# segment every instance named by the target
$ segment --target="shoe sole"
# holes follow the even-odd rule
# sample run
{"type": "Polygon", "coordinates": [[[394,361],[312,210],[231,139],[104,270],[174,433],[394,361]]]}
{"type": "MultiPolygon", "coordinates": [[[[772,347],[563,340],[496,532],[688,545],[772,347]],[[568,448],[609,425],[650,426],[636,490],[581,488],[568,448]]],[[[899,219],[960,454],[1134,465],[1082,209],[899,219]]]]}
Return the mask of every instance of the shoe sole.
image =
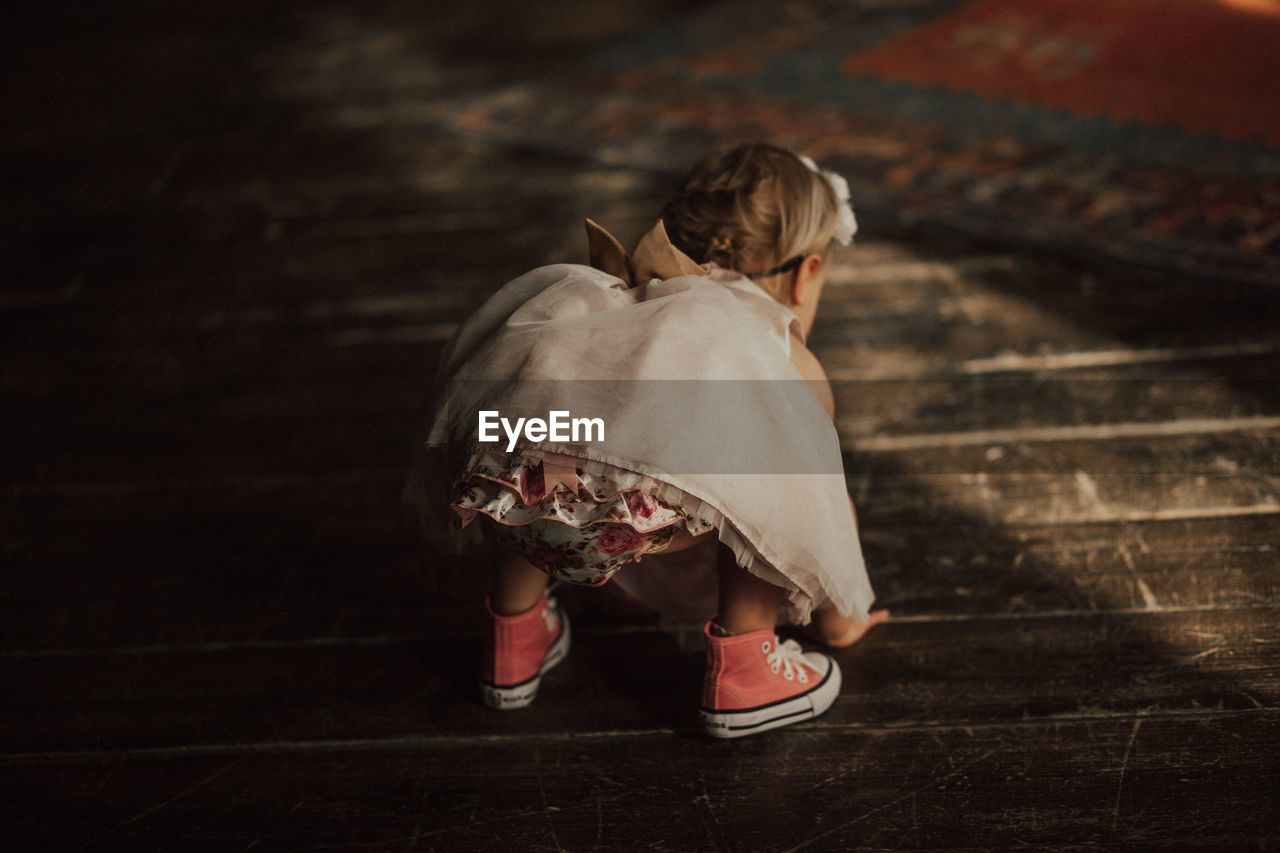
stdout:
{"type": "Polygon", "coordinates": [[[811,690],[798,696],[767,705],[732,711],[700,709],[701,720],[705,731],[711,736],[719,738],[737,738],[798,723],[817,717],[829,709],[839,695],[842,683],[841,671],[835,660],[831,660],[831,666],[825,678],[811,690]]]}
{"type": "Polygon", "coordinates": [[[561,611],[557,611],[561,624],[561,632],[548,651],[538,673],[528,680],[515,685],[500,686],[481,680],[480,686],[484,703],[488,707],[499,710],[513,710],[525,707],[532,703],[536,697],[543,676],[566,657],[570,647],[570,626],[567,616],[561,611]]]}

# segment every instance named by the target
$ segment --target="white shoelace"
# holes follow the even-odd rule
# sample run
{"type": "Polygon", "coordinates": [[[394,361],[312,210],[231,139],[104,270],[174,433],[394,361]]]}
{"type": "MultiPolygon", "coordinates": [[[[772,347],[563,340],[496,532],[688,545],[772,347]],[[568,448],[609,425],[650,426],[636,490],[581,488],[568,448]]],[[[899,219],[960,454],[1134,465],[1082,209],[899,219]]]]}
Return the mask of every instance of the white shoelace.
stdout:
{"type": "Polygon", "coordinates": [[[554,633],[558,627],[559,621],[555,610],[556,604],[555,599],[549,598],[546,606],[542,612],[542,617],[548,633],[554,633]]]}
{"type": "Polygon", "coordinates": [[[795,640],[787,640],[781,643],[775,644],[765,640],[761,650],[768,654],[766,659],[773,673],[777,673],[782,670],[784,678],[791,680],[798,678],[801,683],[808,683],[807,665],[801,647],[795,640]]]}

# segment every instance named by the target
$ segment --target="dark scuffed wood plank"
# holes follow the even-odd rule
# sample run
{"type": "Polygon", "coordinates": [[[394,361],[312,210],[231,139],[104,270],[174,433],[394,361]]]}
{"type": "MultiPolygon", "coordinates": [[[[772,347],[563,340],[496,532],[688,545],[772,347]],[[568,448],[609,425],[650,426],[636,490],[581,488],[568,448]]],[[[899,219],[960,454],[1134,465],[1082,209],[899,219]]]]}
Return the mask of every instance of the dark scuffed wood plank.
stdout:
{"type": "Polygon", "coordinates": [[[1091,478],[1124,477],[1137,485],[1150,478],[1175,475],[1249,479],[1255,472],[1265,478],[1280,473],[1280,429],[1252,426],[1275,417],[1266,414],[1237,419],[1207,413],[1205,417],[1162,422],[1139,420],[1119,423],[1037,423],[1021,428],[953,432],[935,442],[932,434],[925,431],[907,433],[901,437],[916,444],[902,449],[891,446],[897,437],[844,434],[846,472],[852,477],[897,476],[940,477],[965,475],[1001,478],[1087,475],[1091,478]],[[1126,429],[1140,434],[1124,436],[1126,429]]]}
{"type": "MultiPolygon", "coordinates": [[[[407,736],[455,737],[544,736],[663,730],[692,735],[703,667],[696,628],[682,635],[645,629],[624,631],[604,627],[579,632],[570,658],[545,680],[538,702],[527,712],[499,714],[479,706],[473,688],[480,648],[477,636],[403,638],[384,641],[246,645],[217,648],[0,657],[0,679],[14,689],[3,715],[16,726],[0,747],[9,752],[115,749],[407,736]]],[[[1067,719],[1280,708],[1280,641],[1273,629],[1280,611],[1273,609],[899,623],[876,629],[860,646],[836,653],[845,673],[843,697],[815,726],[822,729],[977,724],[1051,718],[1067,719]]]]}
{"type": "Polygon", "coordinates": [[[1060,611],[1137,610],[1166,607],[1237,607],[1270,603],[1280,598],[1280,535],[1274,515],[1139,523],[1110,522],[1084,525],[1048,525],[996,530],[982,523],[892,524],[864,522],[861,540],[880,603],[902,615],[1027,613],[1060,611]]]}
{"type": "Polygon", "coordinates": [[[1120,439],[1130,424],[1142,424],[1152,438],[1161,438],[1159,423],[1239,422],[1238,431],[1249,431],[1248,422],[1273,418],[1280,412],[1280,401],[1267,375],[1273,376],[1280,356],[1261,361],[1249,376],[1223,379],[1205,370],[1134,376],[1132,371],[1105,373],[1091,377],[969,377],[954,379],[914,379],[859,382],[838,380],[832,384],[836,396],[837,424],[851,449],[863,445],[874,452],[877,441],[902,440],[909,436],[923,443],[926,435],[940,447],[956,446],[962,439],[956,434],[993,432],[1010,434],[1010,439],[990,439],[989,444],[1016,443],[1024,433],[1029,444],[1045,440],[1036,436],[1065,427],[1094,430],[1104,440],[1108,428],[1120,439]]]}
{"type": "MultiPolygon", "coordinates": [[[[443,635],[468,623],[450,611],[480,601],[489,571],[483,553],[448,559],[419,545],[416,525],[399,502],[402,472],[391,471],[272,482],[216,480],[202,484],[161,482],[150,487],[89,489],[73,494],[10,494],[7,506],[6,583],[0,591],[0,648],[38,650],[433,633],[443,635]]],[[[933,524],[881,524],[873,514],[862,529],[865,557],[880,602],[902,617],[1248,606],[1273,602],[1280,596],[1279,545],[1273,517],[995,529],[960,517],[933,524]]],[[[584,589],[584,604],[599,597],[584,589]]]]}
{"type": "Polygon", "coordinates": [[[1191,422],[1189,434],[1018,441],[993,437],[962,446],[929,445],[878,452],[857,449],[857,439],[846,436],[845,470],[861,516],[869,526],[891,527],[952,521],[961,516],[993,527],[1047,526],[1057,524],[1151,521],[1280,514],[1280,428],[1246,428],[1215,421],[1203,427],[1191,422]]]}
{"type": "Polygon", "coordinates": [[[167,751],[0,759],[0,787],[12,807],[6,834],[29,846],[145,849],[179,844],[184,849],[299,849],[317,846],[548,850],[613,849],[766,851],[910,848],[995,849],[1092,844],[1123,850],[1217,840],[1226,849],[1274,846],[1280,838],[1272,757],[1280,729],[1274,712],[1200,718],[1148,718],[905,730],[787,731],[734,742],[666,735],[452,742],[414,739],[259,750],[167,751]]]}
{"type": "Polygon", "coordinates": [[[888,240],[889,252],[874,238],[868,242],[860,235],[852,249],[837,252],[811,343],[834,372],[907,368],[951,374],[962,361],[1005,353],[1023,354],[1200,346],[1248,341],[1275,341],[1274,330],[1280,307],[1266,288],[1215,286],[1139,270],[1100,267],[1086,268],[1045,257],[981,249],[932,234],[923,240],[888,240]]]}

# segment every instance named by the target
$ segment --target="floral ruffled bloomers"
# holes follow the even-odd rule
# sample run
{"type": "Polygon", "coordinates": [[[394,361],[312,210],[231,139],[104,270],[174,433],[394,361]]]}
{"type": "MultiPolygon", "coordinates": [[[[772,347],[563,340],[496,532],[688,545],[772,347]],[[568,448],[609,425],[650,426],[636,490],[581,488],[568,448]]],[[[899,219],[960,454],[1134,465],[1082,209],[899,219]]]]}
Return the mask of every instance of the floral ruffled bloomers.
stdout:
{"type": "Polygon", "coordinates": [[[625,564],[665,548],[679,529],[696,536],[715,527],[713,520],[697,510],[701,503],[672,488],[632,473],[599,466],[555,454],[477,452],[455,488],[452,504],[461,529],[480,514],[492,520],[491,529],[505,547],[520,554],[551,576],[577,584],[602,585],[625,564]]]}

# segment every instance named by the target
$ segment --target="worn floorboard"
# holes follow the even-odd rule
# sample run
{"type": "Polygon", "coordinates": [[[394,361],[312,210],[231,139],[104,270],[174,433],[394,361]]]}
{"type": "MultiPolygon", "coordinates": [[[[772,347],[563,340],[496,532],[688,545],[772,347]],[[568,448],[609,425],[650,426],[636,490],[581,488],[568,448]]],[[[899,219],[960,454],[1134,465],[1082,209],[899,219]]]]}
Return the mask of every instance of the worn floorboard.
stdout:
{"type": "MultiPolygon", "coordinates": [[[[481,739],[501,735],[571,736],[577,733],[663,730],[682,735],[696,733],[691,696],[697,695],[703,660],[692,629],[678,639],[654,628],[621,632],[608,627],[580,633],[573,659],[545,680],[535,713],[476,714],[471,663],[480,652],[477,639],[457,640],[454,655],[440,660],[437,638],[405,637],[93,651],[0,657],[0,678],[27,687],[4,711],[15,732],[0,743],[5,752],[76,752],[420,736],[481,739]]],[[[1020,618],[914,619],[884,629],[873,649],[854,649],[837,654],[846,676],[841,701],[814,726],[824,730],[906,726],[957,726],[1040,720],[1174,716],[1204,712],[1263,711],[1280,705],[1280,644],[1259,639],[1280,615],[1273,606],[1247,609],[1032,615],[1020,618]]]]}
{"type": "Polygon", "coordinates": [[[588,733],[554,738],[437,739],[421,737],[347,742],[14,757],[0,761],[5,799],[21,806],[7,823],[11,838],[92,849],[149,846],[158,838],[183,849],[303,849],[378,846],[444,850],[514,848],[533,850],[623,849],[716,850],[1000,849],[1093,844],[1114,849],[1265,848],[1276,831],[1275,801],[1259,801],[1259,790],[1273,786],[1272,758],[1252,745],[1276,738],[1275,713],[1220,713],[1163,719],[1117,719],[894,729],[805,731],[740,743],[647,734],[588,733]],[[83,803],[71,819],[51,803],[83,803]]]}

